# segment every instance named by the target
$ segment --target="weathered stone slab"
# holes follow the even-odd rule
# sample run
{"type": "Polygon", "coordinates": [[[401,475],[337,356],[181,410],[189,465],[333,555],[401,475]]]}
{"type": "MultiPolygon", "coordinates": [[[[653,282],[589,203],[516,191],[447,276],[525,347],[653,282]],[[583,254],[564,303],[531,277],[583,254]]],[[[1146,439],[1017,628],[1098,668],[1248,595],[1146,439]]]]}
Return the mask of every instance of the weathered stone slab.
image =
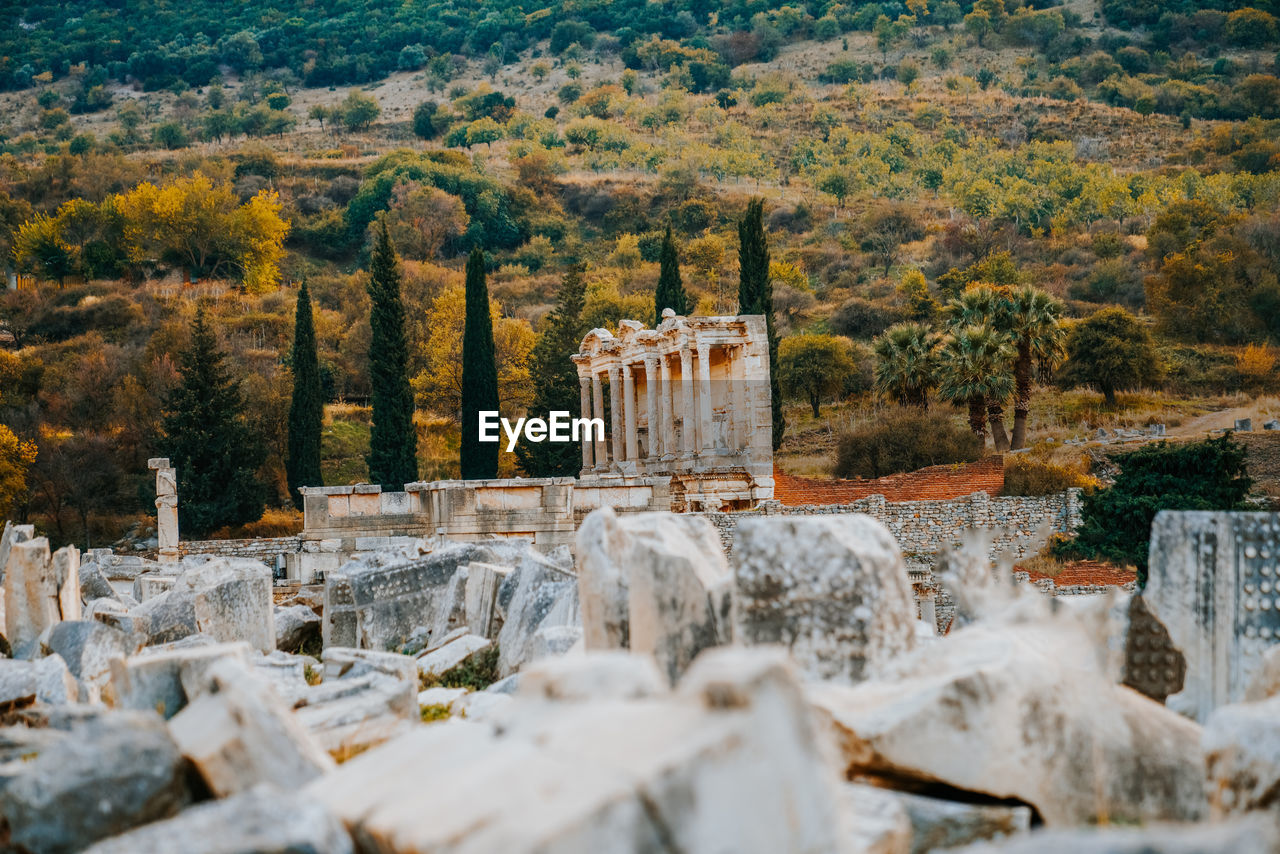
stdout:
{"type": "Polygon", "coordinates": [[[295,792],[284,792],[265,786],[225,799],[192,807],[173,818],[151,824],[101,842],[88,849],[85,854],[138,854],[142,852],[182,852],[186,854],[246,854],[250,852],[273,854],[354,854],[353,843],[340,822],[325,808],[295,792]]]}
{"type": "Polygon", "coordinates": [[[173,593],[188,591],[193,595],[195,619],[199,631],[221,642],[242,641],[265,654],[276,649],[275,625],[273,613],[271,571],[260,562],[244,559],[214,559],[203,562],[184,561],[182,571],[174,585],[173,593]]]}
{"type": "Polygon", "coordinates": [[[277,649],[285,652],[296,653],[303,649],[314,649],[319,647],[321,639],[321,620],[312,609],[303,604],[288,606],[277,606],[274,610],[275,631],[277,649]]]}
{"type": "Polygon", "coordinates": [[[420,707],[440,706],[448,708],[456,701],[470,692],[464,688],[432,687],[419,692],[417,700],[420,707]]]}
{"type": "Polygon", "coordinates": [[[128,622],[120,621],[115,625],[136,635],[144,645],[159,645],[175,642],[198,632],[195,609],[195,598],[190,592],[170,590],[145,600],[128,612],[128,622]]]}
{"type": "Polygon", "coordinates": [[[513,570],[509,567],[475,561],[467,565],[468,572],[465,590],[465,613],[467,630],[472,634],[492,639],[496,638],[501,628],[501,618],[497,604],[498,592],[503,580],[513,570]]]}
{"type": "Polygon", "coordinates": [[[1157,825],[1140,828],[1115,827],[1096,829],[1045,830],[990,843],[983,843],[955,850],[955,854],[1225,854],[1229,852],[1270,852],[1280,850],[1280,833],[1263,821],[1236,821],[1210,824],[1157,825]]]}
{"type": "Polygon", "coordinates": [[[42,632],[63,619],[79,620],[81,607],[79,588],[79,551],[73,547],[65,547],[50,556],[48,539],[42,537],[9,543],[4,578],[5,620],[5,635],[16,658],[32,657],[38,653],[37,642],[42,632]]]}
{"type": "Polygon", "coordinates": [[[1033,806],[1048,825],[1071,825],[1106,820],[1136,822],[1197,818],[1206,812],[1199,725],[1114,682],[1114,674],[1102,668],[1092,624],[1073,611],[1045,612],[1014,623],[979,621],[896,661],[883,680],[847,686],[827,682],[808,685],[808,696],[840,745],[848,778],[886,776],[905,783],[940,784],[991,798],[1016,800],[1033,806]]]}
{"type": "Polygon", "coordinates": [[[143,603],[172,589],[177,579],[177,569],[165,569],[163,570],[153,570],[140,573],[135,576],[132,583],[133,596],[139,603],[143,603]]]}
{"type": "Polygon", "coordinates": [[[551,658],[533,664],[520,674],[516,693],[522,698],[568,702],[581,702],[615,700],[635,700],[665,696],[670,692],[669,685],[651,657],[620,651],[591,653],[579,658],[551,658]]]}
{"type": "Polygon", "coordinates": [[[504,622],[498,638],[499,652],[499,676],[507,676],[539,656],[539,644],[535,636],[540,629],[561,626],[581,626],[577,580],[572,572],[534,552],[530,551],[525,554],[515,570],[504,579],[500,588],[498,602],[504,613],[504,622]]]}
{"type": "Polygon", "coordinates": [[[332,769],[332,762],[267,684],[259,680],[242,662],[223,658],[210,667],[204,675],[210,686],[169,721],[170,732],[184,755],[193,763],[213,793],[221,798],[248,790],[262,781],[286,792],[295,790],[332,769]]]}
{"type": "Polygon", "coordinates": [[[311,688],[298,702],[296,713],[298,719],[310,732],[318,744],[332,756],[341,761],[412,729],[419,720],[416,683],[372,671],[363,676],[340,679],[311,688]]]}
{"type": "Polygon", "coordinates": [[[250,650],[246,643],[216,644],[210,640],[205,643],[186,643],[182,645],[149,649],[126,659],[113,659],[110,664],[112,684],[117,703],[121,708],[154,711],[167,718],[174,716],[186,705],[189,699],[183,680],[184,665],[188,668],[188,681],[192,678],[193,671],[189,664],[207,668],[220,659],[230,657],[247,664],[250,650]]]}
{"type": "Polygon", "coordinates": [[[673,683],[702,649],[727,643],[732,639],[731,609],[733,581],[715,528],[704,519],[665,513],[638,513],[620,517],[607,507],[592,512],[583,522],[577,537],[579,591],[583,609],[583,634],[587,650],[628,648],[635,652],[652,655],[673,683]]]}
{"type": "Polygon", "coordinates": [[[1157,515],[1152,526],[1149,579],[1143,595],[1148,608],[1163,624],[1187,661],[1184,690],[1167,698],[1169,706],[1203,722],[1216,706],[1242,701],[1266,651],[1280,642],[1280,514],[1228,512],[1164,511],[1157,515]]]}
{"type": "Polygon", "coordinates": [[[425,680],[438,679],[492,647],[492,642],[486,638],[474,635],[464,635],[438,649],[417,658],[418,674],[425,680]]]}
{"type": "Polygon", "coordinates": [[[69,737],[54,742],[29,763],[27,769],[0,790],[0,814],[9,829],[6,841],[14,850],[66,854],[80,851],[96,841],[175,814],[191,800],[185,781],[186,770],[182,757],[162,721],[153,714],[121,713],[107,715],[75,728],[69,737]]]}
{"type": "Polygon", "coordinates": [[[840,828],[846,842],[846,850],[854,854],[914,854],[912,847],[912,826],[905,808],[892,792],[865,785],[844,784],[839,789],[840,828]]]}
{"type": "Polygon", "coordinates": [[[324,675],[326,680],[356,677],[371,673],[382,673],[403,681],[416,683],[418,676],[417,662],[412,657],[398,653],[361,649],[329,647],[321,654],[324,665],[324,675]]]}
{"type": "Polygon", "coordinates": [[[105,699],[102,692],[110,685],[111,660],[124,658],[136,651],[132,640],[124,632],[97,621],[76,620],[57,623],[48,632],[43,643],[45,654],[58,654],[80,685],[80,702],[98,702],[114,698],[109,690],[105,699]]]}
{"type": "Polygon", "coordinates": [[[1211,713],[1204,727],[1203,744],[1208,777],[1208,790],[1211,812],[1216,819],[1251,811],[1268,811],[1280,823],[1280,695],[1262,701],[1222,706],[1211,713]]]}
{"type": "Polygon", "coordinates": [[[795,676],[782,658],[764,651],[715,650],[696,661],[677,693],[647,700],[563,703],[518,699],[508,706],[501,729],[452,720],[426,727],[355,758],[306,791],[340,815],[354,835],[376,850],[403,854],[449,851],[459,854],[514,850],[562,854],[585,851],[837,852],[843,850],[837,831],[836,783],[821,758],[795,676]],[[424,799],[408,785],[428,765],[450,783],[424,799]]]}
{"type": "Polygon", "coordinates": [[[95,599],[109,599],[118,600],[117,594],[99,565],[95,562],[82,562],[79,568],[79,582],[82,599],[85,604],[95,599]]]}
{"type": "Polygon", "coordinates": [[[879,521],[859,513],[837,516],[744,518],[737,526],[734,543],[735,600],[735,640],[749,645],[778,644],[786,647],[808,677],[852,683],[863,680],[883,664],[915,647],[917,612],[903,560],[895,539],[879,521]]]}
{"type": "Polygon", "coordinates": [[[64,704],[77,702],[79,695],[79,686],[61,657],[55,654],[32,661],[17,661],[9,659],[0,659],[0,710],[21,707],[36,701],[52,704],[64,704]]]}
{"type": "Polygon", "coordinates": [[[999,839],[1029,833],[1032,813],[1029,807],[973,804],[897,792],[886,793],[897,800],[906,812],[911,832],[911,852],[915,854],[954,848],[978,841],[999,839]]]}
{"type": "Polygon", "coordinates": [[[1252,702],[1262,700],[1280,694],[1280,644],[1272,647],[1264,654],[1252,681],[1246,691],[1246,701],[1252,702]]]}

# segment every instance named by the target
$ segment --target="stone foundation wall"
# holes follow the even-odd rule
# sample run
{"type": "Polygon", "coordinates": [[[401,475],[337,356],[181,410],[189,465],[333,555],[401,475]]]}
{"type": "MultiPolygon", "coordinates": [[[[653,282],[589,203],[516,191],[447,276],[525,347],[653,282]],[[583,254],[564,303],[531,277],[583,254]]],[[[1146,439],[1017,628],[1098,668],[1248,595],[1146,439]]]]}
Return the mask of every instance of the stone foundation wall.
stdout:
{"type": "Polygon", "coordinates": [[[944,545],[960,545],[965,532],[972,527],[992,531],[992,557],[1003,553],[1018,559],[1036,552],[1051,533],[1071,533],[1080,523],[1079,489],[1073,489],[1056,495],[1041,497],[992,497],[982,492],[951,500],[889,502],[880,494],[841,505],[785,506],[773,501],[759,510],[731,513],[702,513],[718,529],[726,551],[731,550],[733,533],[739,520],[760,515],[812,515],[865,513],[879,520],[893,533],[909,563],[928,561],[944,545]]]}
{"type": "Polygon", "coordinates": [[[297,534],[285,537],[223,540],[179,541],[179,556],[202,554],[215,555],[221,557],[249,558],[259,560],[271,566],[275,565],[277,557],[283,555],[288,559],[300,550],[300,538],[297,534]]]}

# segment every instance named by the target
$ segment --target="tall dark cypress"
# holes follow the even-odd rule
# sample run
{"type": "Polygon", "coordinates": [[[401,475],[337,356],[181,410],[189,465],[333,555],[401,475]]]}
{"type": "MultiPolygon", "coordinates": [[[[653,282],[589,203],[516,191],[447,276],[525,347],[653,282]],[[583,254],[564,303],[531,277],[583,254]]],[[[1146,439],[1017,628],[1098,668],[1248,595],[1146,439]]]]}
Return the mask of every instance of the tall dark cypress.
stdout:
{"type": "Polygon", "coordinates": [[[261,518],[265,504],[265,489],[255,473],[266,457],[264,442],[247,424],[240,386],[228,370],[212,329],[206,324],[204,310],[198,309],[192,326],[189,346],[180,356],[180,383],[166,399],[162,450],[177,470],[180,527],[186,537],[203,538],[221,527],[251,522],[261,518]]]}
{"type": "MultiPolygon", "coordinates": [[[[580,390],[576,367],[571,360],[587,331],[582,315],[585,299],[584,266],[574,264],[565,276],[557,296],[557,306],[545,319],[543,329],[531,354],[531,367],[534,395],[530,414],[542,417],[553,411],[569,411],[571,419],[580,417],[580,390]]],[[[544,442],[538,443],[523,443],[517,446],[516,455],[523,472],[530,477],[572,476],[577,474],[581,466],[580,444],[544,442]]]]}
{"type": "Polygon", "coordinates": [[[496,477],[498,469],[499,443],[479,441],[479,412],[484,411],[498,411],[499,405],[495,351],[483,251],[478,246],[472,250],[466,265],[466,306],[462,356],[461,423],[460,466],[462,479],[488,479],[496,477]]]}
{"type": "Polygon", "coordinates": [[[407,344],[404,329],[405,314],[401,298],[401,279],[398,261],[384,220],[377,231],[371,261],[368,291],[371,298],[369,362],[372,398],[372,425],[367,459],[370,482],[381,485],[385,490],[402,490],[405,484],[417,480],[417,448],[413,398],[407,374],[407,344]]]}
{"type": "Polygon", "coordinates": [[[660,253],[660,273],[655,295],[655,327],[661,322],[663,309],[672,308],[677,315],[682,316],[688,314],[688,299],[680,276],[677,251],[670,226],[667,227],[660,253]]]}
{"type": "Polygon", "coordinates": [[[312,311],[307,279],[303,278],[297,298],[294,337],[290,360],[293,377],[293,389],[288,420],[288,449],[286,461],[287,480],[291,497],[297,507],[303,507],[299,487],[323,485],[321,466],[321,440],[324,405],[312,311]]]}
{"type": "Polygon", "coordinates": [[[769,352],[772,414],[772,440],[774,451],[780,447],[786,427],[779,382],[778,363],[778,344],[773,307],[772,284],[769,275],[769,253],[763,225],[763,200],[755,199],[749,203],[746,214],[738,226],[740,244],[739,253],[740,268],[739,311],[742,315],[758,314],[766,317],[769,352]]]}

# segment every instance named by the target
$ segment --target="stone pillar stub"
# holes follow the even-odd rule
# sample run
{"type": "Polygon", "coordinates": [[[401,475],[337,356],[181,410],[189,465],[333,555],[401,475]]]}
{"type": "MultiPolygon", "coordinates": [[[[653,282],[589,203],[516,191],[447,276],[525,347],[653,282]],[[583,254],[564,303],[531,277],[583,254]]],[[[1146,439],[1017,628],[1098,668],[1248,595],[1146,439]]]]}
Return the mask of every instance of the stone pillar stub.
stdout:
{"type": "Polygon", "coordinates": [[[178,562],[179,557],[179,532],[176,470],[170,466],[168,458],[153,458],[148,460],[148,468],[156,471],[156,495],[155,504],[157,513],[158,561],[166,563],[178,562]]]}

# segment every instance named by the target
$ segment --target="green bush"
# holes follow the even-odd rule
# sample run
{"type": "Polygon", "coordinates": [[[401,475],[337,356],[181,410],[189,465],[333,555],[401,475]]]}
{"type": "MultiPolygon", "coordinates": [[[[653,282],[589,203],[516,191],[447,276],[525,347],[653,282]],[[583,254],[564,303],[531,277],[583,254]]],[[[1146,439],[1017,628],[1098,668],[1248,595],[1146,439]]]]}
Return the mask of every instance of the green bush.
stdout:
{"type": "Polygon", "coordinates": [[[936,465],[977,461],[983,453],[983,441],[945,412],[921,410],[912,406],[889,409],[875,423],[841,436],[837,448],[837,457],[833,473],[840,478],[858,477],[875,478],[936,465]]]}
{"type": "Polygon", "coordinates": [[[1086,495],[1082,504],[1082,522],[1075,539],[1055,543],[1054,551],[1061,556],[1108,560],[1137,567],[1140,585],[1146,581],[1151,523],[1160,510],[1240,510],[1252,483],[1246,472],[1247,450],[1227,434],[1219,438],[1177,445],[1162,441],[1113,458],[1121,469],[1112,486],[1086,495]]]}

